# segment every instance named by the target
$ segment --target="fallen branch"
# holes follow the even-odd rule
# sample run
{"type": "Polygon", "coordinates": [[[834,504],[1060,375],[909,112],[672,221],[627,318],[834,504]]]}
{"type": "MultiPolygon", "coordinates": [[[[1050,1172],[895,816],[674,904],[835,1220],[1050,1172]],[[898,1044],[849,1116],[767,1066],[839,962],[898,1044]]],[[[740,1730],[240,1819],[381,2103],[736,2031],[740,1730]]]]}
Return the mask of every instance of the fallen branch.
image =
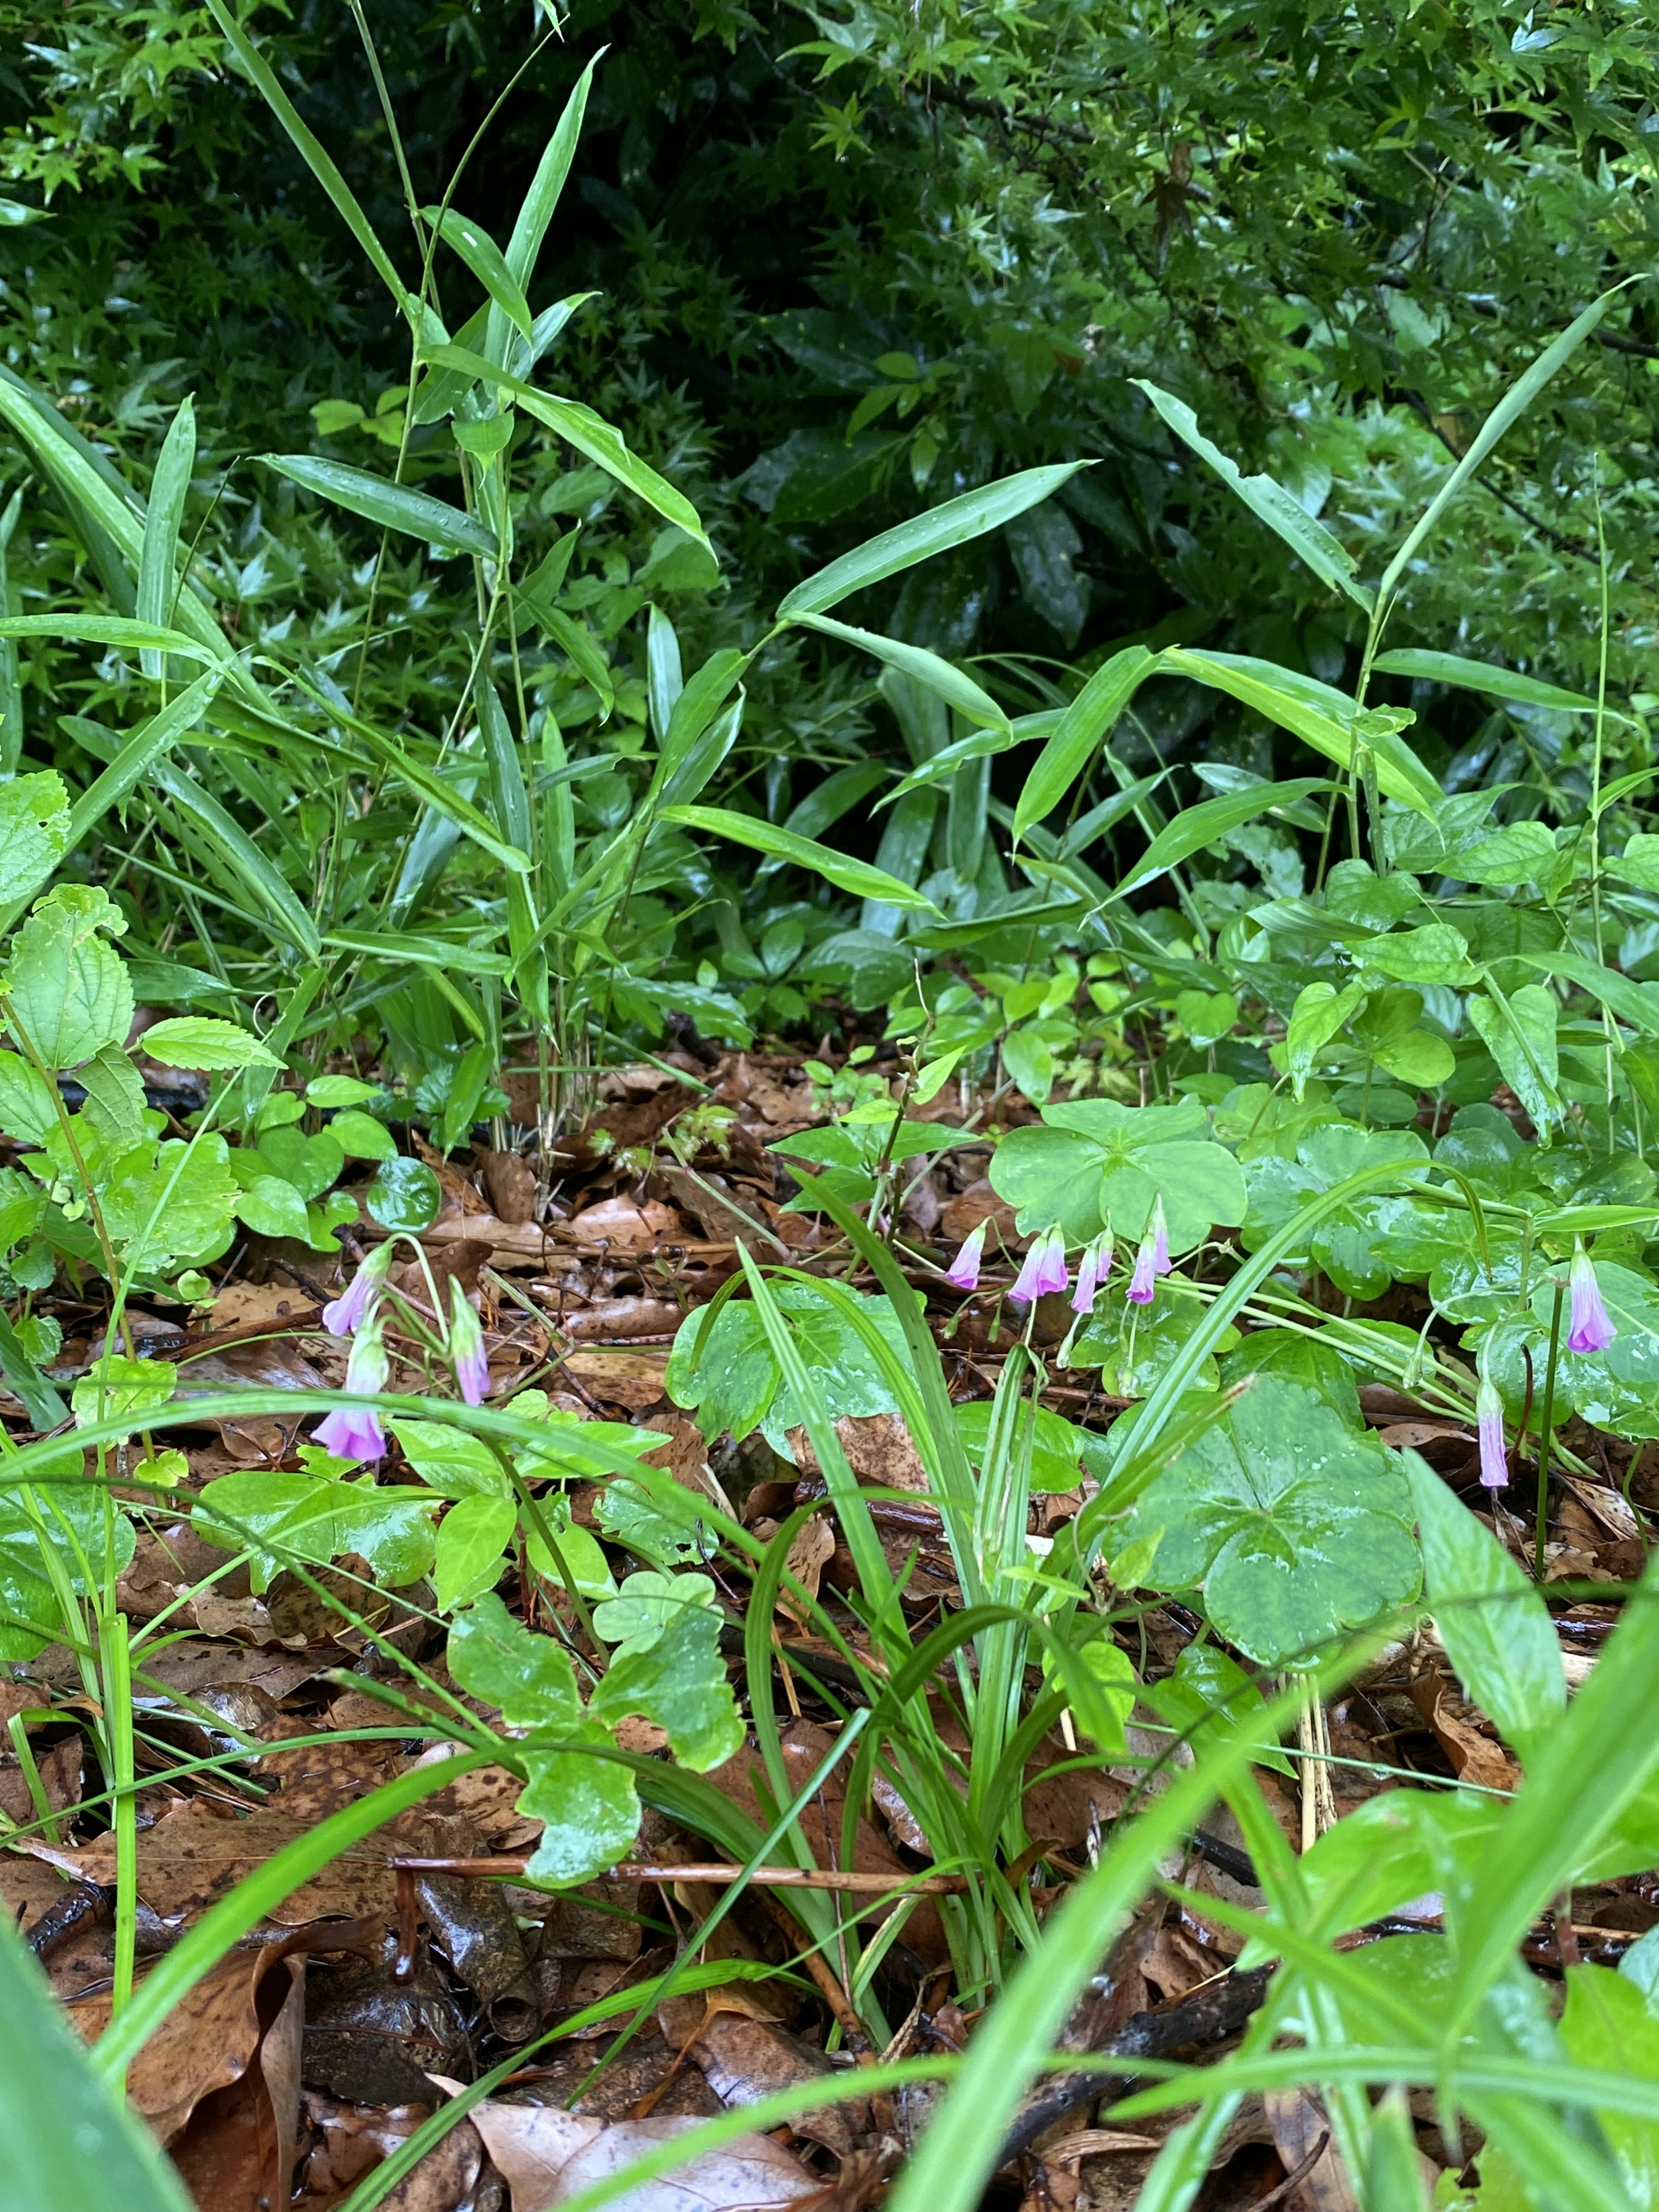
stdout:
{"type": "MultiPolygon", "coordinates": [[[[724,1863],[627,1863],[612,1868],[603,1879],[629,1882],[695,1882],[726,1884],[744,1881],[761,1887],[796,1887],[885,1896],[963,1894],[971,1887],[967,1876],[933,1875],[896,1879],[888,1874],[784,1867],[745,1868],[724,1863]]],[[[471,1858],[399,1856],[387,1862],[392,1872],[434,1872],[465,1876],[522,1876],[527,1872],[531,1860],[520,1855],[471,1858]]]]}

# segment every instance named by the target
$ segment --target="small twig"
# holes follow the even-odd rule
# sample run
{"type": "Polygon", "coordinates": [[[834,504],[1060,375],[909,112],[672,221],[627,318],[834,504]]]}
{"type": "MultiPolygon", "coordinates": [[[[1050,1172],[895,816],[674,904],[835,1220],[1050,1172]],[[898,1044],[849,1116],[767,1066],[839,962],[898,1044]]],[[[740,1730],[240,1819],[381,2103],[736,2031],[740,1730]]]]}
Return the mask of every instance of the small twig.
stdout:
{"type": "MultiPolygon", "coordinates": [[[[964,1875],[933,1875],[896,1881],[891,1875],[787,1867],[744,1868],[724,1863],[628,1863],[612,1868],[604,1878],[615,1881],[651,1883],[685,1881],[722,1884],[746,1881],[759,1887],[795,1887],[894,1897],[966,1893],[972,1885],[964,1875]]],[[[393,1873],[435,1872],[463,1876],[523,1876],[531,1861],[522,1855],[475,1857],[397,1857],[387,1862],[393,1873]]]]}

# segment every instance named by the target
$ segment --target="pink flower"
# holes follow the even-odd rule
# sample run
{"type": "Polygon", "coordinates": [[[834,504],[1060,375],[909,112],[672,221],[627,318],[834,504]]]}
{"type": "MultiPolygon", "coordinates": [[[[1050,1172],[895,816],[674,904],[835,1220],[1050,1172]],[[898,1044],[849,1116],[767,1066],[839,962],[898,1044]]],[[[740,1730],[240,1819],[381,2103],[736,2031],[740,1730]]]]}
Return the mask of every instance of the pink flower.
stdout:
{"type": "Polygon", "coordinates": [[[1155,1276],[1161,1277],[1171,1273],[1171,1269],[1166,1221],[1163,1201],[1160,1196],[1156,1199],[1150,1223],[1150,1231],[1152,1244],[1152,1271],[1155,1276]]]}
{"type": "Polygon", "coordinates": [[[1499,1393],[1491,1381],[1483,1376],[1479,1384],[1476,1402],[1481,1486],[1493,1490],[1509,1486],[1510,1474],[1504,1437],[1504,1407],[1499,1393]]]}
{"type": "Polygon", "coordinates": [[[462,1398],[468,1405],[481,1405],[490,1385],[488,1363],[480,1322],[456,1277],[451,1277],[452,1312],[447,1348],[462,1398]]]}
{"type": "Polygon", "coordinates": [[[1065,1259],[1065,1240],[1057,1224],[1035,1241],[1027,1254],[1019,1275],[1009,1294],[1012,1302],[1027,1306],[1044,1294],[1064,1291],[1070,1281],[1065,1259]]]}
{"type": "Polygon", "coordinates": [[[1577,1353],[1600,1352],[1613,1341],[1617,1333],[1607,1311],[1591,1261],[1584,1251],[1581,1240],[1577,1240],[1571,1271],[1571,1320],[1568,1348],[1577,1353]]]}
{"type": "MultiPolygon", "coordinates": [[[[339,1407],[326,1416],[313,1433],[313,1442],[337,1457],[365,1462],[374,1462],[385,1454],[387,1443],[376,1411],[372,1407],[339,1407]]],[[[372,1314],[354,1339],[344,1384],[346,1392],[374,1396],[384,1389],[390,1367],[377,1315],[372,1314]]]]}
{"type": "Polygon", "coordinates": [[[961,1291],[972,1291],[977,1287],[984,1245],[989,1221],[983,1221],[963,1242],[951,1265],[945,1273],[945,1280],[961,1291]]]}
{"type": "Polygon", "coordinates": [[[1079,1262],[1076,1289],[1071,1303],[1073,1310],[1080,1314],[1091,1314],[1099,1288],[1109,1276],[1113,1259],[1114,1240],[1109,1230],[1096,1238],[1085,1249],[1079,1262]]]}
{"type": "Polygon", "coordinates": [[[1153,1301],[1157,1273],[1155,1243],[1151,1237],[1143,1237],[1138,1251],[1127,1294],[1129,1302],[1142,1305],[1150,1304],[1153,1301]]]}
{"type": "Polygon", "coordinates": [[[325,1306],[322,1315],[323,1326],[331,1334],[343,1338],[356,1334],[389,1273],[395,1253],[395,1243],[390,1238],[376,1247],[362,1262],[340,1297],[325,1306]]]}

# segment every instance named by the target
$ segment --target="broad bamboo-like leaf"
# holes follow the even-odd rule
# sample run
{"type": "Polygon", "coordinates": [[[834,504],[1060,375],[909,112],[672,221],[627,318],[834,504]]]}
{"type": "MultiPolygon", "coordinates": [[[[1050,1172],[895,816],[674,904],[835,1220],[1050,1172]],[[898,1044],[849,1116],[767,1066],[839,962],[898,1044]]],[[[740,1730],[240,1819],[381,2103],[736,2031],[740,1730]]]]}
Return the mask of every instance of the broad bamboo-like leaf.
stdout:
{"type": "MultiPolygon", "coordinates": [[[[595,71],[607,48],[601,47],[588,63],[570,94],[541,158],[514,225],[504,254],[506,270],[522,295],[527,295],[539,252],[563,191],[577,146],[595,71]]],[[[487,360],[503,365],[508,364],[508,319],[502,308],[492,303],[480,349],[487,360]]],[[[560,302],[568,313],[574,302],[560,302]]],[[[532,350],[536,350],[536,336],[532,335],[532,350]]],[[[575,301],[592,296],[580,294],[575,301]]]]}
{"type": "Polygon", "coordinates": [[[805,611],[791,618],[805,626],[866,652],[936,695],[972,722],[1007,732],[1010,728],[1009,717],[993,698],[954,664],[925,648],[845,624],[830,617],[805,611]]]}
{"type": "MultiPolygon", "coordinates": [[[[155,471],[143,533],[135,607],[139,622],[170,628],[179,541],[184,507],[197,454],[193,400],[188,397],[179,405],[170,425],[155,471]]],[[[165,672],[164,655],[148,648],[140,655],[144,674],[157,678],[165,672]]]]}
{"type": "Polygon", "coordinates": [[[92,2060],[8,1917],[0,1934],[0,2134],[6,2142],[6,2169],[0,2199],[13,2212],[89,2212],[92,2207],[119,2204],[125,2212],[189,2212],[190,2199],[145,2125],[126,2110],[118,2090],[96,2077],[92,2060]]]}
{"type": "Polygon", "coordinates": [[[264,98],[403,312],[409,313],[416,307],[383,246],[332,159],[301,119],[264,58],[222,0],[207,0],[207,4],[243,71],[264,98]]]}
{"type": "Polygon", "coordinates": [[[1057,806],[1097,748],[1104,744],[1117,720],[1140,683],[1158,670],[1158,659],[1144,647],[1135,645],[1114,654],[1096,671],[1067,708],[1029,775],[1014,812],[1013,834],[1017,841],[1057,806]]]}
{"type": "Polygon", "coordinates": [[[111,808],[126,799],[170,749],[197,727],[225,677],[223,668],[210,668],[133,733],[70,809],[66,850],[73,850],[111,808]]]}
{"type": "Polygon", "coordinates": [[[122,647],[158,658],[164,653],[173,653],[198,662],[223,659],[222,655],[185,633],[160,623],[68,610],[59,612],[0,619],[0,636],[17,638],[37,636],[122,647]]]}
{"type": "Polygon", "coordinates": [[[665,518],[680,527],[713,554],[701,521],[691,504],[651,467],[634,455],[616,428],[583,404],[545,393],[463,348],[445,344],[423,348],[423,357],[441,368],[449,368],[513,394],[522,409],[559,434],[665,518]]]}
{"type": "Polygon", "coordinates": [[[515,279],[500,247],[484,228],[454,209],[433,206],[422,209],[422,215],[477,277],[493,301],[528,342],[532,336],[532,321],[520,283],[515,279]]]}
{"type": "Polygon", "coordinates": [[[850,895],[902,908],[938,912],[934,903],[921,893],[875,867],[766,822],[723,808],[687,805],[664,807],[659,818],[720,836],[814,872],[850,895]]]}
{"type": "Polygon", "coordinates": [[[1184,402],[1144,378],[1130,380],[1146,395],[1168,426],[1220,477],[1238,498],[1276,533],[1323,582],[1344,593],[1370,613],[1373,603],[1370,592],[1358,580],[1357,562],[1335,538],[1291,493],[1268,475],[1243,476],[1237,464],[1202,434],[1194,410],[1184,402]]]}
{"type": "Polygon", "coordinates": [[[1516,671],[1437,651],[1403,649],[1381,653],[1372,664],[1375,673],[1391,673],[1480,692],[1490,696],[1565,711],[1594,713],[1595,700],[1516,671]]]}
{"type": "Polygon", "coordinates": [[[313,961],[319,956],[320,940],[313,918],[272,862],[222,805],[188,771],[170,760],[155,762],[150,771],[158,787],[205,833],[220,860],[288,938],[313,961]]]}
{"type": "Polygon", "coordinates": [[[1325,779],[1304,778],[1279,783],[1255,786],[1222,794],[1185,809],[1154,838],[1145,854],[1117,887],[1118,896],[1126,896],[1263,813],[1290,805],[1329,787],[1325,779]]]}
{"type": "Polygon", "coordinates": [[[266,465],[297,484],[370,521],[440,546],[452,553],[470,553],[494,558],[500,550],[495,535],[477,520],[445,501],[343,463],[312,456],[266,454],[261,457],[266,465]]]}
{"type": "Polygon", "coordinates": [[[843,556],[793,589],[778,605],[777,618],[781,623],[825,611],[854,593],[950,548],[967,542],[1006,523],[1046,499],[1080,468],[1092,464],[1080,461],[1033,469],[954,498],[900,525],[843,556]]]}
{"type": "MultiPolygon", "coordinates": [[[[1348,769],[1353,757],[1355,711],[1352,702],[1329,688],[1255,658],[1170,647],[1160,657],[1164,669],[1222,690],[1297,735],[1337,764],[1348,769]]],[[[1439,785],[1396,733],[1380,729],[1361,736],[1375,758],[1379,787],[1384,794],[1425,813],[1443,796],[1439,785]]]]}
{"type": "Polygon", "coordinates": [[[1385,571],[1377,590],[1378,608],[1387,608],[1416,550],[1470,477],[1478,470],[1510,427],[1523,416],[1556,374],[1599,325],[1614,298],[1638,278],[1631,277],[1606,292],[1580,315],[1538,356],[1487,416],[1473,442],[1434,496],[1385,571]]]}

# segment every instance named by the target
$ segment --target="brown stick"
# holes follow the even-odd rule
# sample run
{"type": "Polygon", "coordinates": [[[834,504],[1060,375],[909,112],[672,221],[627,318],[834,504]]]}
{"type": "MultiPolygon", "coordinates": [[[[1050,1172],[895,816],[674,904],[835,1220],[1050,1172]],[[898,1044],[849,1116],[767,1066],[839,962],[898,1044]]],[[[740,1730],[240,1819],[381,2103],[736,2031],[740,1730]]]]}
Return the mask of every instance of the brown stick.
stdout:
{"type": "MultiPolygon", "coordinates": [[[[629,1863],[614,1866],[602,1879],[630,1882],[689,1881],[717,1884],[747,1881],[762,1887],[796,1887],[877,1895],[963,1894],[971,1887],[963,1875],[923,1876],[908,1880],[885,1874],[773,1867],[748,1869],[725,1863],[629,1863]]],[[[396,1857],[387,1863],[394,1873],[424,1871],[465,1876],[522,1876],[529,1868],[528,1857],[516,1856],[477,1857],[396,1857]]]]}

